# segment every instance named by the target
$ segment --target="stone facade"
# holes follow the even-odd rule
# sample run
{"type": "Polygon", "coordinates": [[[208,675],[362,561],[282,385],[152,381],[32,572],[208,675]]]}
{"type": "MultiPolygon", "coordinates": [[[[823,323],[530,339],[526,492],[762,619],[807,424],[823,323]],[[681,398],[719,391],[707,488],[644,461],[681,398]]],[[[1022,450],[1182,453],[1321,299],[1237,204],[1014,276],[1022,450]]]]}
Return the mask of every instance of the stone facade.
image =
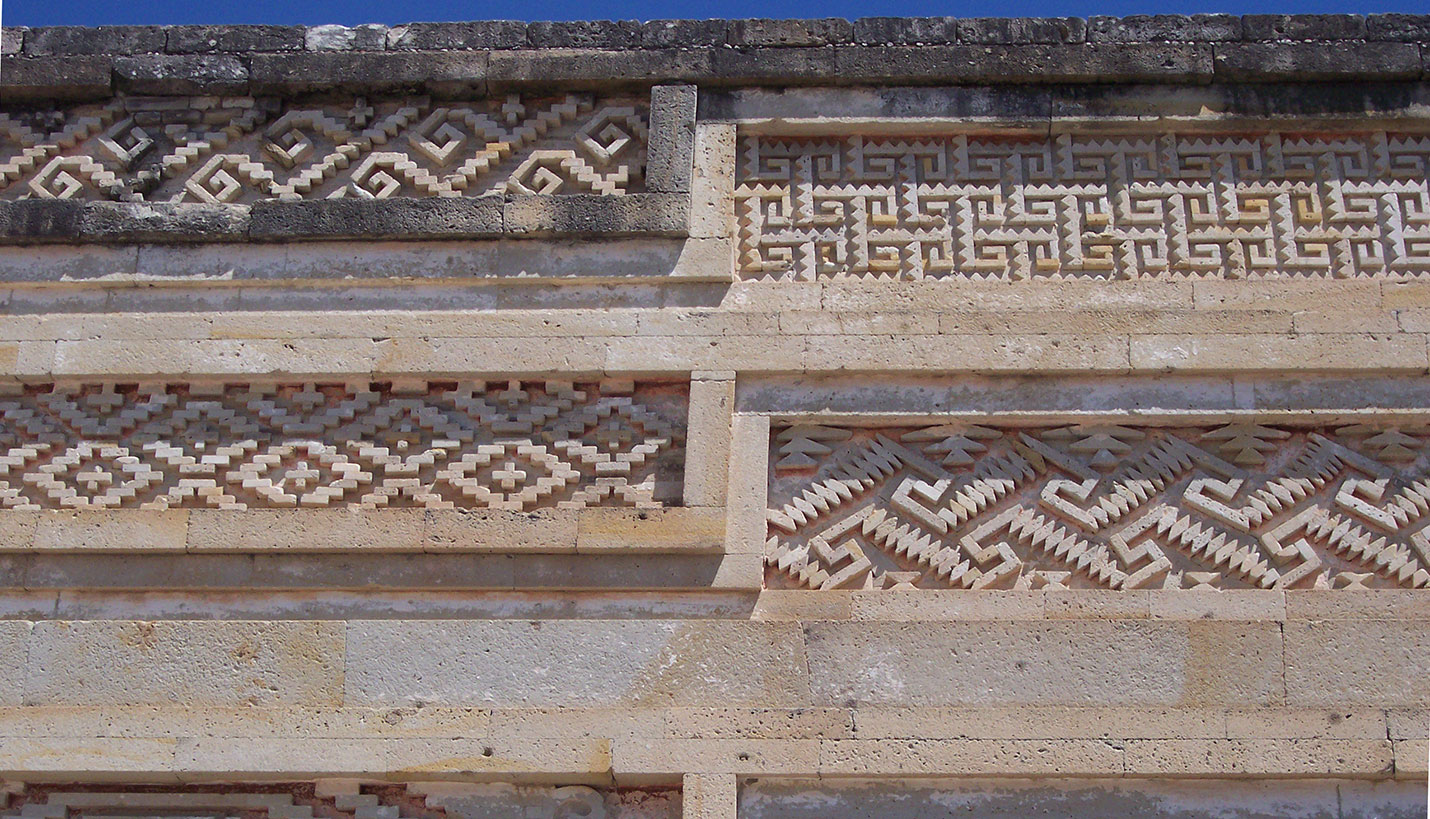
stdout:
{"type": "Polygon", "coordinates": [[[702,819],[893,816],[1424,816],[1430,699],[1430,17],[1391,15],[789,20],[7,29],[0,47],[0,669],[0,816],[702,819]]]}

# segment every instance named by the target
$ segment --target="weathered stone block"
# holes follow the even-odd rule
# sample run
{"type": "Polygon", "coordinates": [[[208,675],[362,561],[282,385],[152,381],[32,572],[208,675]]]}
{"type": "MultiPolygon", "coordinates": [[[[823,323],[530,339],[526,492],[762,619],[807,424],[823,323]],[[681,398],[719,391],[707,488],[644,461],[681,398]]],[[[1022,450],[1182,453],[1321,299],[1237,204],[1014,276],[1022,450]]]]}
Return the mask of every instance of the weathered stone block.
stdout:
{"type": "Polygon", "coordinates": [[[1129,43],[1174,41],[1201,42],[1235,41],[1242,38],[1242,18],[1227,14],[1197,14],[1191,15],[1157,14],[1153,15],[1132,15],[1124,17],[1096,16],[1088,19],[1087,37],[1089,42],[1129,43]]]}
{"type": "Polygon", "coordinates": [[[455,49],[472,50],[520,48],[527,45],[527,24],[517,21],[493,20],[471,22],[413,23],[393,27],[387,31],[387,47],[396,50],[451,50],[455,49]]]}
{"type": "Polygon", "coordinates": [[[642,37],[642,25],[639,21],[587,20],[532,22],[527,27],[527,38],[530,45],[537,48],[558,48],[617,50],[640,47],[642,37]]]}
{"type": "Polygon", "coordinates": [[[236,56],[145,55],[115,58],[114,71],[118,87],[130,93],[171,95],[180,94],[225,94],[242,93],[247,90],[249,75],[247,66],[236,56]]]}
{"type": "Polygon", "coordinates": [[[318,237],[333,238],[359,236],[370,238],[388,237],[409,239],[420,238],[495,237],[503,232],[503,199],[498,196],[412,199],[402,198],[379,200],[337,199],[301,201],[264,201],[253,204],[249,233],[254,240],[275,240],[292,237],[318,237]]]}
{"type": "Polygon", "coordinates": [[[38,56],[96,54],[138,54],[163,52],[166,40],[166,28],[159,26],[102,26],[94,27],[68,26],[30,28],[25,34],[24,54],[38,56]]]}
{"type": "Polygon", "coordinates": [[[726,42],[733,47],[808,47],[850,42],[852,33],[851,23],[843,18],[826,18],[822,19],[746,19],[730,21],[726,42]]]}
{"type": "Polygon", "coordinates": [[[305,40],[304,29],[300,26],[258,25],[182,25],[167,28],[168,36],[165,51],[176,54],[222,52],[266,52],[303,50],[305,40]]]}

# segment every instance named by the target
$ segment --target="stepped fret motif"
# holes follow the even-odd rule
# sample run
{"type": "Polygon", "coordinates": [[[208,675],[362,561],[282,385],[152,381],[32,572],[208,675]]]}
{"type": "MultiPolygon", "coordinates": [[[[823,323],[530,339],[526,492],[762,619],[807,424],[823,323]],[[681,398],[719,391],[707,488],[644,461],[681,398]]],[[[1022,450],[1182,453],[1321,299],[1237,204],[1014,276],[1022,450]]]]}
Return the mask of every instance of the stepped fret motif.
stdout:
{"type": "Polygon", "coordinates": [[[420,97],[378,102],[357,98],[341,104],[301,105],[270,99],[232,98],[129,99],[56,111],[0,113],[0,199],[46,198],[170,202],[240,203],[269,199],[452,197],[507,193],[620,195],[642,189],[647,139],[647,102],[635,99],[601,99],[575,94],[553,99],[507,98],[503,101],[437,102],[420,97]]]}
{"type": "Polygon", "coordinates": [[[1430,272],[1430,137],[1377,132],[1328,135],[1267,132],[1247,135],[1161,134],[1035,137],[981,136],[798,139],[749,136],[741,140],[736,191],[740,272],[745,278],[808,279],[843,277],[916,280],[930,278],[1022,279],[1032,277],[1212,277],[1421,275],[1430,272]]]}
{"type": "Polygon", "coordinates": [[[501,381],[469,381],[392,384],[202,384],[10,386],[0,398],[0,505],[12,509],[393,507],[524,509],[614,506],[655,507],[680,495],[686,398],[684,385],[501,381]]]}
{"type": "Polygon", "coordinates": [[[951,424],[922,428],[869,429],[796,426],[777,431],[772,442],[766,582],[776,588],[1040,588],[1044,587],[1157,588],[1423,588],[1430,585],[1430,427],[1357,425],[1312,429],[1240,423],[1218,427],[1136,427],[1096,424],[1036,428],[951,424]]]}

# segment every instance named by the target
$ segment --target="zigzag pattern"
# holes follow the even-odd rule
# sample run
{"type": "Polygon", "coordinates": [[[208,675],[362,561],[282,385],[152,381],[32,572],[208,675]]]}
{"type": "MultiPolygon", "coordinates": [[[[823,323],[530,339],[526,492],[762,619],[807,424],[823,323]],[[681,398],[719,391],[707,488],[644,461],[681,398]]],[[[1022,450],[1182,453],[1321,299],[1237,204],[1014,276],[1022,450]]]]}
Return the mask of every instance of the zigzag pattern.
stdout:
{"type": "Polygon", "coordinates": [[[1424,275],[1430,268],[1430,138],[1374,131],[1332,137],[1271,132],[1247,137],[1185,134],[1027,137],[979,136],[802,139],[750,136],[743,138],[737,163],[738,266],[744,278],[809,279],[836,277],[918,279],[954,276],[981,279],[1044,277],[1210,277],[1424,275]]]}
{"type": "Polygon", "coordinates": [[[438,104],[423,98],[299,107],[278,100],[249,98],[156,100],[127,99],[63,110],[0,112],[0,199],[46,198],[170,202],[239,203],[265,199],[451,197],[507,192],[550,194],[589,193],[616,196],[641,189],[646,158],[648,103],[634,99],[601,99],[575,94],[556,99],[519,99],[438,104]]]}
{"type": "Polygon", "coordinates": [[[872,429],[801,425],[778,430],[773,437],[767,552],[767,585],[790,588],[1036,588],[1047,586],[1121,589],[1204,586],[1219,588],[1430,587],[1430,427],[1362,424],[1322,430],[1238,423],[1214,427],[1136,427],[1096,424],[1036,428],[949,424],[923,428],[872,429]]]}
{"type": "Polygon", "coordinates": [[[530,509],[542,507],[573,508],[600,505],[655,507],[680,494],[686,389],[683,385],[640,384],[613,380],[596,383],[496,381],[324,384],[73,384],[0,387],[0,508],[27,509],[379,507],[530,509]]]}

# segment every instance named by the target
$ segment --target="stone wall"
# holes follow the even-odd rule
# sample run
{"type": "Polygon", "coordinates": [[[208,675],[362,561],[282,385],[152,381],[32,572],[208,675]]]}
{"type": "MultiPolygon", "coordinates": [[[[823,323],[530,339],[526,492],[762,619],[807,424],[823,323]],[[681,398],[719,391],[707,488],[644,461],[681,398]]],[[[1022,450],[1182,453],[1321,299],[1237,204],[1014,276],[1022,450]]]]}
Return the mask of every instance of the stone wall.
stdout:
{"type": "Polygon", "coordinates": [[[897,19],[414,24],[395,27],[142,27],[5,30],[0,81],[0,685],[0,816],[541,817],[1064,816],[1421,816],[1425,810],[1430,684],[1430,19],[1413,15],[1213,16],[1026,20],[897,19]]]}

